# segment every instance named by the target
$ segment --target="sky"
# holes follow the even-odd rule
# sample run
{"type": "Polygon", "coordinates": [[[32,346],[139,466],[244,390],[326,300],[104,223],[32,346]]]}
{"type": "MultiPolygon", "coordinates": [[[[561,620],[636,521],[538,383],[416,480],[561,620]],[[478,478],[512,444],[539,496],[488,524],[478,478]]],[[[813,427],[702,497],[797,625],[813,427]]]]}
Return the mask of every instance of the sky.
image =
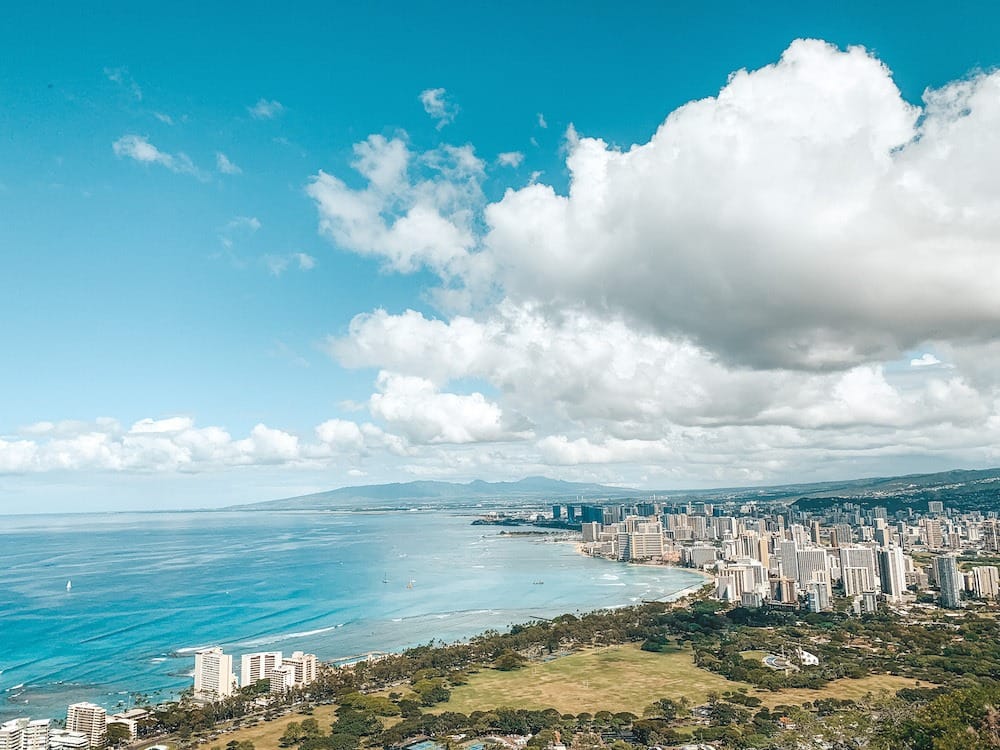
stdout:
{"type": "Polygon", "coordinates": [[[1000,156],[1000,11],[990,4],[890,3],[535,3],[101,3],[100,7],[42,2],[9,8],[0,32],[0,438],[0,513],[209,507],[302,494],[345,485],[417,480],[509,480],[538,475],[651,489],[719,488],[1000,465],[1000,156]]]}

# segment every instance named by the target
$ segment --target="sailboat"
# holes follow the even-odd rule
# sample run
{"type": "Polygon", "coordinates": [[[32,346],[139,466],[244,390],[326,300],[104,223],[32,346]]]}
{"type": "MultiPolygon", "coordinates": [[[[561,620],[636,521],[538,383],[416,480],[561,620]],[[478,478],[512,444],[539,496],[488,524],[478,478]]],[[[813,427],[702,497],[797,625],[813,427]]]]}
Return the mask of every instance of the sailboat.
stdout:
{"type": "Polygon", "coordinates": [[[71,580],[68,580],[66,584],[66,591],[69,592],[72,590],[72,584],[71,580]]]}
{"type": "Polygon", "coordinates": [[[386,572],[383,577],[382,582],[384,584],[388,584],[389,580],[387,572],[386,572]]]}
{"type": "Polygon", "coordinates": [[[415,584],[415,579],[410,579],[406,587],[408,589],[413,589],[415,584]]]}

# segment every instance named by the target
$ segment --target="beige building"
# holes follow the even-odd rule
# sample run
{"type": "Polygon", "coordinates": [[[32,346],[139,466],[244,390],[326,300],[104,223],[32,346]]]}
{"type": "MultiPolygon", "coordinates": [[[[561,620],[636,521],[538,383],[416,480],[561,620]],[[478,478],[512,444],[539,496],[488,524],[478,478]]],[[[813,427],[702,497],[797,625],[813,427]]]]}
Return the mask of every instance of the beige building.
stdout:
{"type": "Polygon", "coordinates": [[[281,665],[291,668],[293,672],[293,683],[297,686],[306,685],[312,682],[316,679],[317,669],[317,659],[315,655],[311,654],[306,654],[300,651],[295,651],[291,657],[284,658],[281,665]]]}
{"type": "Polygon", "coordinates": [[[67,712],[66,729],[71,732],[79,732],[87,737],[89,747],[96,748],[103,748],[106,743],[106,733],[107,715],[104,708],[93,703],[83,702],[70,705],[67,712]]]}

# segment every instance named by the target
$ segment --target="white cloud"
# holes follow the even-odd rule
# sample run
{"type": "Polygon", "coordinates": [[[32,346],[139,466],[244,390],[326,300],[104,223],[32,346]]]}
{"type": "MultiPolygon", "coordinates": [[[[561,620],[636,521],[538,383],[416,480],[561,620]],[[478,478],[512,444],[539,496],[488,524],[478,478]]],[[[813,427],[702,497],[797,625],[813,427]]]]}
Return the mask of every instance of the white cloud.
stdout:
{"type": "Polygon", "coordinates": [[[242,169],[234,163],[222,152],[216,152],[216,168],[220,173],[230,175],[237,175],[242,174],[242,169]]]}
{"type": "Polygon", "coordinates": [[[497,163],[501,165],[515,168],[519,167],[524,161],[524,154],[520,152],[503,152],[497,155],[497,163]]]}
{"type": "Polygon", "coordinates": [[[243,230],[254,233],[261,229],[262,224],[258,218],[254,216],[238,216],[227,223],[226,228],[229,231],[238,231],[243,230]]]}
{"type": "Polygon", "coordinates": [[[112,68],[104,67],[104,75],[111,81],[125,89],[133,97],[138,101],[142,101],[143,95],[141,88],[130,74],[127,68],[123,67],[112,68]]]}
{"type": "Polygon", "coordinates": [[[458,106],[448,99],[446,91],[443,87],[423,90],[419,97],[425,111],[431,118],[437,121],[438,130],[453,122],[458,112],[458,106]]]}
{"type": "Polygon", "coordinates": [[[292,254],[292,256],[298,264],[299,270],[306,271],[314,269],[317,262],[315,257],[301,252],[292,254]]]}
{"type": "Polygon", "coordinates": [[[299,252],[283,255],[274,255],[272,254],[263,256],[262,260],[271,275],[277,277],[283,274],[293,262],[299,271],[308,271],[314,269],[316,265],[316,259],[308,254],[299,252]]]}
{"type": "Polygon", "coordinates": [[[158,112],[152,112],[153,116],[162,123],[173,126],[174,122],[173,118],[169,115],[164,113],[158,112]]]}
{"type": "Polygon", "coordinates": [[[247,110],[254,119],[274,119],[282,115],[286,107],[276,100],[268,100],[264,98],[260,98],[253,107],[248,107],[247,110]]]}
{"type": "Polygon", "coordinates": [[[143,164],[158,164],[176,173],[188,174],[205,181],[207,177],[191,160],[183,151],[175,154],[161,151],[146,138],[135,134],[127,134],[116,140],[112,145],[115,155],[119,157],[126,157],[143,164]]]}
{"type": "Polygon", "coordinates": [[[330,420],[316,427],[317,442],[303,442],[297,435],[261,424],[255,425],[245,438],[236,439],[226,430],[218,426],[198,427],[190,417],[169,417],[161,419],[143,418],[124,430],[116,420],[103,419],[90,423],[74,422],[40,423],[24,430],[32,436],[22,439],[0,438],[0,474],[19,474],[58,471],[108,471],[137,473],[158,472],[208,472],[243,466],[327,466],[350,463],[352,455],[368,450],[369,445],[382,450],[397,437],[387,435],[373,425],[362,426],[342,420],[330,420]]]}
{"type": "Polygon", "coordinates": [[[895,356],[930,338],[992,337],[1000,318],[998,218],[1000,137],[1000,73],[985,74],[926,93],[922,110],[903,101],[886,67],[859,47],[843,52],[818,41],[797,41],[785,53],[780,62],[757,71],[735,73],[717,97],[690,103],[671,113],[650,141],[620,152],[598,139],[567,133],[571,185],[567,196],[541,184],[513,191],[485,210],[490,230],[483,241],[509,295],[563,305],[583,302],[596,311],[615,311],[667,335],[691,337],[726,359],[758,367],[839,368],[895,356]]]}
{"type": "Polygon", "coordinates": [[[941,360],[931,353],[924,353],[918,358],[911,359],[910,364],[911,367],[924,367],[933,366],[941,364],[941,360]]]}
{"type": "Polygon", "coordinates": [[[464,443],[497,441],[530,436],[530,431],[524,430],[517,432],[505,425],[503,412],[498,405],[488,400],[480,393],[476,392],[466,395],[439,392],[430,381],[416,377],[400,375],[383,371],[379,374],[376,384],[378,391],[371,396],[369,408],[373,415],[383,420],[413,443],[464,443]]]}
{"type": "Polygon", "coordinates": [[[468,272],[464,265],[477,240],[474,229],[475,207],[482,203],[481,181],[484,175],[484,166],[470,146],[459,147],[447,146],[420,154],[412,154],[402,140],[374,135],[356,145],[353,166],[369,182],[366,188],[355,190],[334,176],[321,172],[313,178],[306,191],[316,201],[320,216],[320,231],[345,250],[381,258],[390,269],[408,274],[426,265],[446,278],[468,272]]]}
{"type": "Polygon", "coordinates": [[[546,129],[548,128],[548,124],[543,114],[539,112],[537,115],[537,123],[540,128],[546,129]]]}

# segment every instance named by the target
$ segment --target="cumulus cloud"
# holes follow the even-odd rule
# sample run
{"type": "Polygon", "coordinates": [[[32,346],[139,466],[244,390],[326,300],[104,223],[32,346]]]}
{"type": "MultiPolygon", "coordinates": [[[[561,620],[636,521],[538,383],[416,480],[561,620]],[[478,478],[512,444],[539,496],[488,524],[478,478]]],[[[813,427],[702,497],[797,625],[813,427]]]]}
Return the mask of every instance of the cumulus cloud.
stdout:
{"type": "Polygon", "coordinates": [[[606,480],[616,471],[681,481],[758,481],[788,472],[827,471],[840,460],[854,473],[889,457],[950,455],[991,460],[1000,419],[1000,298],[993,293],[1000,278],[1000,73],[980,73],[925,93],[920,107],[903,100],[887,67],[865,50],[800,39],[771,66],[733,73],[717,95],[684,105],[670,114],[649,141],[622,150],[569,128],[566,134],[567,193],[541,183],[541,173],[492,204],[481,198],[482,171],[463,181],[438,173],[432,193],[453,198],[441,224],[402,235],[396,226],[416,203],[413,165],[424,157],[405,142],[373,138],[359,146],[355,167],[369,182],[360,191],[323,172],[312,183],[323,232],[345,250],[380,257],[389,271],[435,271],[445,286],[432,296],[443,316],[378,310],[355,317],[346,335],[330,338],[328,351],[344,366],[381,370],[368,411],[416,446],[433,445],[440,432],[418,405],[461,394],[469,380],[490,385],[492,413],[519,414],[535,436],[480,450],[459,441],[434,458],[425,452],[408,469],[449,474],[486,468],[485,455],[530,466],[615,467],[594,471],[606,480]]]}
{"type": "Polygon", "coordinates": [[[437,121],[437,129],[440,130],[445,126],[453,122],[458,112],[458,107],[448,97],[445,88],[431,88],[421,92],[419,98],[426,113],[433,119],[437,121]]]}
{"type": "Polygon", "coordinates": [[[543,114],[539,112],[536,117],[537,117],[537,123],[540,128],[546,129],[548,128],[548,124],[543,114]]]}
{"type": "MultiPolygon", "coordinates": [[[[370,397],[356,405],[359,420],[328,419],[306,437],[260,425],[243,438],[178,417],[131,425],[39,422],[0,442],[0,467],[21,472],[77,465],[127,470],[207,470],[211,467],[345,463],[359,476],[376,465],[416,476],[493,477],[543,473],[656,487],[822,478],[1000,460],[1000,296],[1000,73],[980,73],[925,93],[919,106],[903,100],[887,67],[866,50],[797,40],[772,66],[734,73],[715,95],[675,109],[650,138],[625,150],[568,128],[565,139],[568,190],[544,184],[541,172],[491,203],[482,192],[487,168],[470,144],[420,150],[404,135],[370,137],[354,147],[353,176],[317,173],[306,188],[318,211],[320,232],[340,250],[374,258],[390,273],[424,272],[441,285],[429,294],[437,310],[373,310],[356,316],[345,333],[327,339],[326,350],[343,366],[377,372],[370,397]]],[[[454,115],[444,89],[429,89],[421,99],[440,125],[454,115]]],[[[167,166],[166,155],[143,139],[118,155],[167,166]]],[[[279,262],[308,271],[312,256],[288,253],[279,262]]],[[[499,156],[495,166],[518,166],[519,152],[499,156]]],[[[228,231],[254,232],[252,223],[242,221],[228,231]]]]}
{"type": "Polygon", "coordinates": [[[426,265],[448,279],[467,272],[464,264],[477,242],[474,228],[475,208],[483,202],[481,187],[485,167],[471,146],[446,146],[419,154],[413,154],[402,139],[374,135],[355,146],[353,166],[368,182],[365,188],[353,189],[340,179],[324,172],[317,174],[306,189],[320,212],[320,231],[345,250],[381,258],[389,270],[410,273],[426,265]]]}
{"type": "Polygon", "coordinates": [[[268,100],[264,98],[260,98],[252,107],[247,107],[249,114],[255,119],[259,119],[268,120],[277,118],[284,112],[285,108],[283,104],[276,100],[268,100]]]}
{"type": "Polygon", "coordinates": [[[124,429],[115,419],[101,419],[94,422],[42,422],[23,429],[24,438],[0,438],[0,473],[19,474],[54,471],[177,472],[196,473],[243,466],[323,466],[340,463],[346,464],[371,447],[382,449],[391,443],[405,447],[404,440],[386,434],[374,425],[360,425],[342,420],[328,420],[315,428],[316,441],[305,441],[293,433],[257,423],[244,438],[235,438],[224,428],[213,426],[199,427],[191,417],[176,416],[158,419],[145,418],[124,429]]]}
{"type": "Polygon", "coordinates": [[[1000,73],[979,75],[926,94],[922,109],[903,100],[886,66],[859,47],[842,51],[819,41],[797,41],[773,64],[755,72],[737,71],[717,96],[688,104],[671,113],[650,141],[622,152],[597,139],[567,133],[570,186],[567,196],[541,184],[511,192],[485,210],[490,229],[485,240],[509,295],[564,303],[582,301],[596,311],[618,312],[663,334],[689,337],[731,361],[759,367],[839,368],[896,355],[930,338],[991,338],[1000,314],[997,214],[1000,186],[995,164],[1000,148],[1000,73]]]}
{"type": "Polygon", "coordinates": [[[230,175],[237,175],[242,174],[242,169],[234,163],[222,152],[216,152],[216,168],[220,173],[230,175]]]}
{"type": "Polygon", "coordinates": [[[504,152],[497,155],[497,163],[501,165],[515,168],[519,167],[524,161],[524,154],[521,152],[504,152]]]}
{"type": "Polygon", "coordinates": [[[114,154],[120,158],[125,157],[144,164],[157,164],[166,168],[172,172],[191,175],[203,180],[207,179],[206,175],[196,166],[187,155],[182,152],[174,154],[162,151],[150,142],[146,137],[134,134],[126,134],[112,143],[114,154]]]}
{"type": "Polygon", "coordinates": [[[527,437],[531,434],[528,430],[515,431],[506,425],[502,409],[477,392],[466,395],[439,392],[431,381],[425,379],[382,371],[376,382],[377,392],[370,397],[369,408],[372,413],[414,443],[462,443],[485,442],[527,437]]]}

